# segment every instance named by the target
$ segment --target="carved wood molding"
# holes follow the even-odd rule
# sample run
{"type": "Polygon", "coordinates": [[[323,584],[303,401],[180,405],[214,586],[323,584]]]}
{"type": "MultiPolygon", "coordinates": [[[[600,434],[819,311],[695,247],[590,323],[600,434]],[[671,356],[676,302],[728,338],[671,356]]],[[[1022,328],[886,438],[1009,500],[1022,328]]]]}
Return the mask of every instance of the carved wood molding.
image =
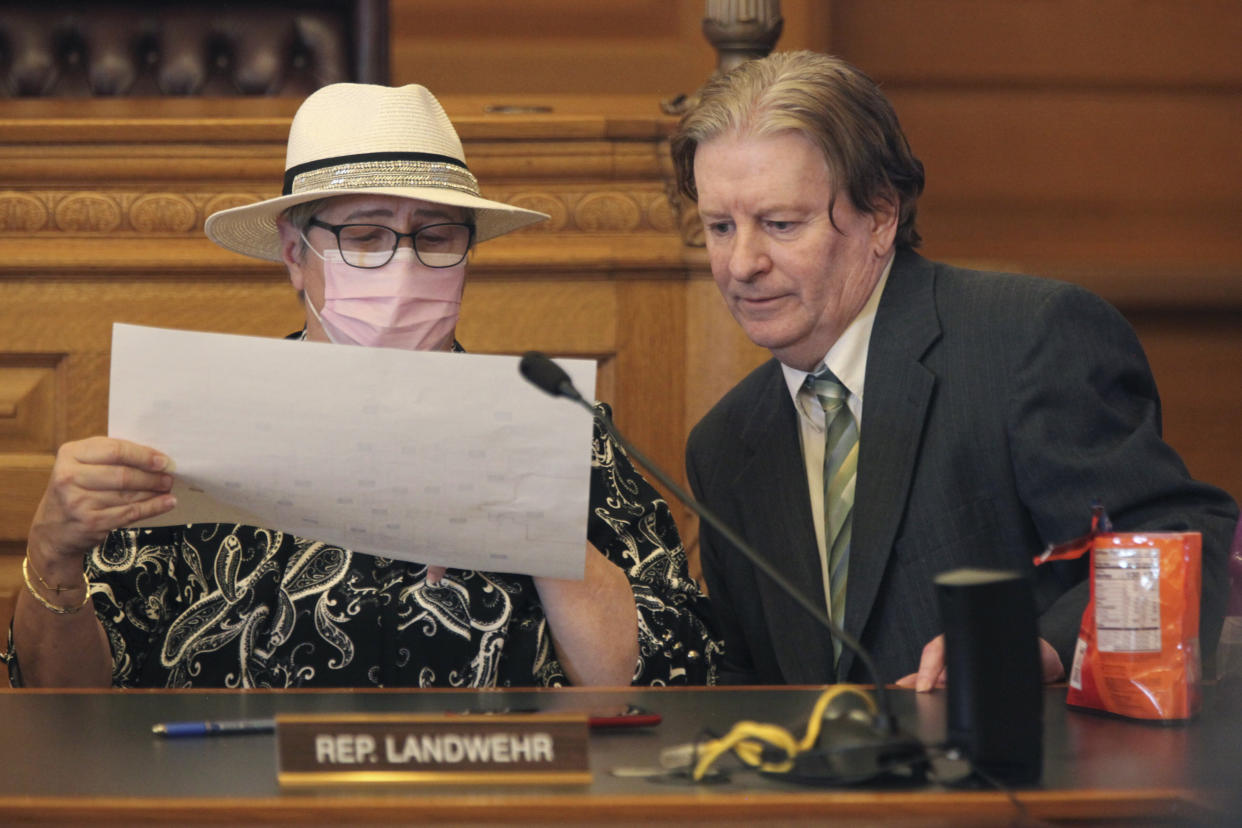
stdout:
{"type": "MultiPolygon", "coordinates": [[[[149,236],[200,236],[205,218],[215,211],[252,203],[278,194],[274,191],[210,191],[188,192],[100,189],[0,190],[0,236],[46,234],[149,236]]],[[[486,196],[551,215],[550,220],[530,229],[531,233],[672,233],[677,223],[663,188],[657,183],[638,182],[604,189],[585,184],[574,187],[489,187],[486,196]]]]}

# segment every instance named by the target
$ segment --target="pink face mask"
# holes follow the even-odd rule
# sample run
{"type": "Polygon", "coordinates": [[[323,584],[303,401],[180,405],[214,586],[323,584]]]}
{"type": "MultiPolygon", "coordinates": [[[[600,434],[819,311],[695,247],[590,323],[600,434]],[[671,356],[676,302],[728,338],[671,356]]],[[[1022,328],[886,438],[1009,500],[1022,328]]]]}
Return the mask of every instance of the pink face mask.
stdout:
{"type": "Polygon", "coordinates": [[[442,346],[454,330],[459,313],[465,275],[465,267],[429,268],[420,265],[410,248],[398,248],[390,262],[379,268],[361,269],[345,263],[336,249],[321,254],[309,248],[324,261],[324,299],[322,311],[317,311],[308,296],[305,302],[333,343],[415,350],[429,350],[442,346]]]}

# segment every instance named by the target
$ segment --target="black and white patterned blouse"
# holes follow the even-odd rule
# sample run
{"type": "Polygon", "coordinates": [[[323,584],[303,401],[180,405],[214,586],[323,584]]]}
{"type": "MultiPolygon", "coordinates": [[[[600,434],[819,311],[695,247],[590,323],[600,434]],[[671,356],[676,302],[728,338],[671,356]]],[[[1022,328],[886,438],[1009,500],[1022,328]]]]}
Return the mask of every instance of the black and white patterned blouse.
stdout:
{"type": "MultiPolygon", "coordinates": [[[[86,560],[96,609],[113,649],[113,684],[128,687],[323,687],[356,686],[481,687],[567,684],[531,577],[450,569],[438,585],[427,584],[423,565],[355,553],[338,546],[250,526],[197,524],[188,526],[116,530],[86,560]]],[[[588,539],[630,579],[638,622],[639,654],[632,681],[649,685],[714,683],[719,646],[711,630],[706,599],[688,574],[685,556],[669,508],[597,423],[593,441],[588,539]]]]}

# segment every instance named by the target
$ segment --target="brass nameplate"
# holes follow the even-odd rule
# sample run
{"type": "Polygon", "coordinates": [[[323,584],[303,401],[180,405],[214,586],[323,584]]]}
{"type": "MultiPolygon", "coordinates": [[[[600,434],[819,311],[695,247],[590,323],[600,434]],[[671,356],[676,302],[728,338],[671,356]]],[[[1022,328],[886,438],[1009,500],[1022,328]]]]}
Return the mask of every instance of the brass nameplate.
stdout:
{"type": "Polygon", "coordinates": [[[588,758],[588,718],[583,714],[428,715],[424,714],[329,714],[321,715],[277,715],[276,724],[278,779],[281,785],[302,786],[347,784],[476,783],[515,783],[588,784],[591,780],[588,758]]]}

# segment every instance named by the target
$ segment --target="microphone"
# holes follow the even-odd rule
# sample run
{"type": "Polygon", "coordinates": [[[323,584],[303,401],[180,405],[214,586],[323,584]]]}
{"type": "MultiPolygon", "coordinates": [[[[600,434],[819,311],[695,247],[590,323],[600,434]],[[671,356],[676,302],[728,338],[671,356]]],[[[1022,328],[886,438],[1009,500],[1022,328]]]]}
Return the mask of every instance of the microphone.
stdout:
{"type": "Polygon", "coordinates": [[[823,608],[815,604],[712,512],[674,481],[661,468],[630,444],[619,432],[609,418],[600,415],[590,403],[583,399],[564,370],[541,352],[529,351],[520,359],[519,370],[526,379],[550,395],[564,397],[580,404],[596,418],[615,441],[697,515],[715,530],[751,563],[775,583],[779,588],[804,609],[837,640],[852,651],[864,665],[874,685],[877,712],[872,722],[875,735],[898,751],[922,750],[922,745],[899,735],[896,718],[892,711],[889,697],[872,658],[857,640],[833,622],[823,608]]]}
{"type": "Polygon", "coordinates": [[[529,351],[520,359],[519,370],[523,377],[540,389],[553,396],[561,396],[582,404],[586,404],[594,417],[595,409],[585,402],[562,367],[540,352],[529,351]]]}

